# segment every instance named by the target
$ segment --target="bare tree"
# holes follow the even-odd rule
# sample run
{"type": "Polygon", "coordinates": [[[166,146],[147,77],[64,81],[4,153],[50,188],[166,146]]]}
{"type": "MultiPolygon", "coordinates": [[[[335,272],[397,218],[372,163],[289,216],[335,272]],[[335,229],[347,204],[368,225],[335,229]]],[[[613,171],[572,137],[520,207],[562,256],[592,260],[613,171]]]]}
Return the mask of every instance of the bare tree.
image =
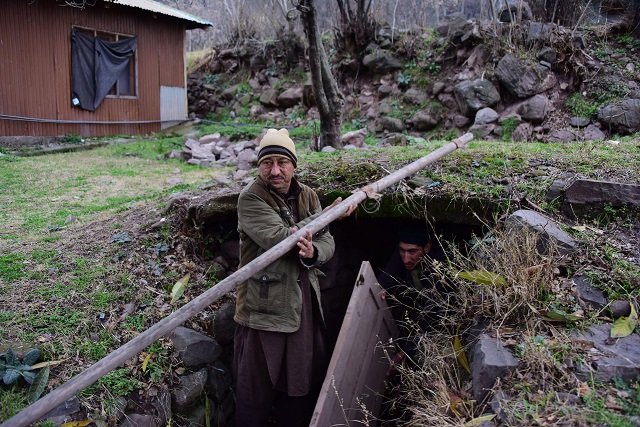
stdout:
{"type": "Polygon", "coordinates": [[[352,57],[357,58],[363,53],[366,47],[373,39],[375,35],[375,24],[372,18],[371,11],[371,6],[374,0],[336,0],[340,16],[340,24],[336,39],[339,49],[343,50],[349,53],[352,57]]]}
{"type": "Polygon", "coordinates": [[[344,98],[332,74],[321,39],[317,24],[316,11],[314,0],[299,0],[295,5],[300,14],[309,47],[309,64],[314,94],[320,117],[320,138],[317,144],[318,149],[328,145],[338,148],[342,148],[341,131],[342,112],[344,104],[344,98]]]}

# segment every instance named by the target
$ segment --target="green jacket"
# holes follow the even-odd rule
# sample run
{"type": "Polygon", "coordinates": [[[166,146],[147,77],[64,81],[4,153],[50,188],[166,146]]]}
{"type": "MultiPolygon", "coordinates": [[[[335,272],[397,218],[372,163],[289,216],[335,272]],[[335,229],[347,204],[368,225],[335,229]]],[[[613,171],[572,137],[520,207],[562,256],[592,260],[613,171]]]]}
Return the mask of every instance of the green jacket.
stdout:
{"type": "MultiPolygon", "coordinates": [[[[321,272],[316,268],[330,259],[334,252],[335,246],[333,238],[328,230],[319,232],[314,235],[313,242],[317,256],[312,266],[305,266],[298,254],[297,245],[288,253],[237,287],[235,321],[244,326],[261,330],[293,333],[299,328],[302,303],[302,295],[298,280],[301,268],[307,268],[310,282],[320,304],[320,296],[318,276],[321,272]]],[[[284,200],[259,177],[241,191],[238,202],[238,229],[240,237],[240,267],[244,266],[292,234],[290,227],[295,226],[302,228],[323,212],[317,195],[312,189],[292,178],[291,189],[297,192],[297,201],[299,222],[295,223],[284,200]]]]}

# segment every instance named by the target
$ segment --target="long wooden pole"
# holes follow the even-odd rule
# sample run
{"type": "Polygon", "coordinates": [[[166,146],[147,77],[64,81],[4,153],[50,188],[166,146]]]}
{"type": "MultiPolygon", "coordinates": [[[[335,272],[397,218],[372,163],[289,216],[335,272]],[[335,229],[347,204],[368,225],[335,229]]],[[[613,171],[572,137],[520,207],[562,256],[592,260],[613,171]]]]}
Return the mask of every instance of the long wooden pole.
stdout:
{"type": "Polygon", "coordinates": [[[4,422],[0,427],[20,427],[28,425],[39,420],[50,411],[112,370],[120,366],[160,338],[166,335],[243,282],[287,253],[295,246],[300,237],[304,236],[307,230],[314,234],[345,214],[350,206],[354,206],[375,194],[411,175],[459,148],[463,147],[474,138],[469,132],[453,141],[391,174],[359,190],[332,208],[325,211],[316,219],[231,275],[160,321],[53,391],[27,407],[10,419],[4,422]]]}

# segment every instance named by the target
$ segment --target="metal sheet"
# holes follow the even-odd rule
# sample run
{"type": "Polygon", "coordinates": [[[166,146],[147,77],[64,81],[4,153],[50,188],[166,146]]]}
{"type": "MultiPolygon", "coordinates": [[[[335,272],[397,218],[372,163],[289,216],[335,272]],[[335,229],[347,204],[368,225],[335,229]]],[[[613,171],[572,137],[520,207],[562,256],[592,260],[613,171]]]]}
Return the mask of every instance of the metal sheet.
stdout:
{"type": "Polygon", "coordinates": [[[397,337],[397,328],[385,301],[380,299],[379,294],[381,289],[369,262],[362,263],[329,366],[314,412],[310,426],[317,427],[361,425],[364,420],[371,420],[370,414],[378,415],[384,389],[384,382],[389,363],[384,351],[384,346],[388,344],[391,338],[397,337]]]}
{"type": "Polygon", "coordinates": [[[188,13],[171,7],[152,0],[106,0],[104,1],[125,6],[139,8],[145,10],[181,19],[190,22],[189,28],[213,26],[211,22],[188,13]]]}
{"type": "Polygon", "coordinates": [[[187,116],[187,95],[185,87],[176,87],[160,86],[160,112],[163,129],[174,125],[178,122],[186,120],[187,116]]]}

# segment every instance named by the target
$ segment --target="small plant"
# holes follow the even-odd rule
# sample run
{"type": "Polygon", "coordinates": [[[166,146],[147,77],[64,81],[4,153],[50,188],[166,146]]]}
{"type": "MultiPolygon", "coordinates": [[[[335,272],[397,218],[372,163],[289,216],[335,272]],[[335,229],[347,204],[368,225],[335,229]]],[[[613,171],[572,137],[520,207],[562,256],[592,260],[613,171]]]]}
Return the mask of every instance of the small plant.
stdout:
{"type": "Polygon", "coordinates": [[[598,108],[597,104],[585,98],[580,92],[576,92],[566,101],[566,105],[569,109],[572,115],[580,117],[584,117],[589,118],[595,115],[598,108]]]}
{"type": "Polygon", "coordinates": [[[75,134],[68,134],[63,137],[63,141],[64,143],[73,144],[79,144],[83,142],[83,140],[79,135],[75,134]]]}
{"type": "Polygon", "coordinates": [[[21,361],[16,355],[10,347],[5,353],[0,354],[0,374],[5,385],[16,384],[21,376],[28,384],[32,384],[36,376],[32,366],[36,363],[40,356],[40,351],[37,349],[32,349],[27,352],[21,361]]]}
{"type": "Polygon", "coordinates": [[[504,120],[501,125],[501,137],[503,141],[511,141],[513,133],[517,126],[517,121],[515,117],[511,117],[504,120]]]}
{"type": "Polygon", "coordinates": [[[411,83],[411,76],[402,72],[401,72],[397,74],[396,79],[396,81],[400,87],[408,87],[411,83]]]}

